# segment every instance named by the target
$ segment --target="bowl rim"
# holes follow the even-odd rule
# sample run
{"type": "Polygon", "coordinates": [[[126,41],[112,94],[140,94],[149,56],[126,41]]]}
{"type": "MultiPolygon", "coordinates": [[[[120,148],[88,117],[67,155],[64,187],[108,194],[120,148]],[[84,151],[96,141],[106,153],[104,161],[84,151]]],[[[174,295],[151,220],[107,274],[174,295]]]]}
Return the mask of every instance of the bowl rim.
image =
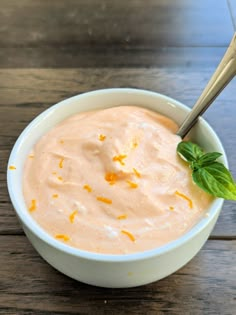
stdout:
{"type": "MultiPolygon", "coordinates": [[[[50,112],[65,106],[72,101],[85,98],[91,95],[95,95],[111,93],[127,93],[153,96],[171,103],[186,111],[190,111],[190,108],[178,101],[172,98],[162,94],[148,90],[131,88],[110,88],[91,91],[76,95],[61,101],[49,107],[34,118],[21,133],[14,145],[9,158],[7,168],[7,184],[9,195],[15,211],[18,217],[23,224],[23,230],[25,225],[34,236],[38,237],[42,241],[56,249],[67,254],[80,258],[94,261],[98,261],[110,263],[115,262],[128,262],[145,260],[154,257],[163,255],[168,252],[174,250],[188,242],[206,228],[209,223],[211,222],[221,209],[224,201],[222,198],[215,198],[207,212],[209,215],[204,217],[187,232],[177,239],[170,242],[162,246],[140,252],[125,254],[108,254],[92,252],[76,248],[58,241],[45,231],[33,218],[26,210],[24,205],[20,204],[15,193],[15,185],[13,184],[16,176],[15,172],[9,171],[9,167],[15,159],[18,151],[23,144],[25,137],[31,130],[41,119],[46,117],[50,112]]],[[[201,117],[199,119],[203,125],[207,128],[223,153],[223,162],[228,168],[228,163],[225,151],[221,142],[218,136],[210,125],[201,117]]]]}

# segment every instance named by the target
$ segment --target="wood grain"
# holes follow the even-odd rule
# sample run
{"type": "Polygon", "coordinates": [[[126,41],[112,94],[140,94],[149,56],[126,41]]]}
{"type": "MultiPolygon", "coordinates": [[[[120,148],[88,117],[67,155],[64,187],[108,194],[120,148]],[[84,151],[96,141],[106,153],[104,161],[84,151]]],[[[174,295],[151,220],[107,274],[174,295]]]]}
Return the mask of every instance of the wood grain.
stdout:
{"type": "Polygon", "coordinates": [[[190,67],[209,64],[215,67],[224,49],[228,44],[233,34],[233,26],[226,0],[203,0],[197,1],[181,0],[177,1],[167,0],[150,0],[144,2],[140,0],[123,1],[115,2],[94,0],[86,1],[81,1],[70,0],[66,2],[62,0],[52,2],[29,0],[17,1],[0,0],[0,68],[28,68],[53,67],[58,68],[73,67],[138,67],[143,66],[174,67],[190,67]],[[224,32],[221,31],[221,25],[224,25],[224,32]]]}
{"type": "Polygon", "coordinates": [[[127,289],[104,289],[83,284],[75,281],[59,273],[40,258],[24,236],[0,236],[1,247],[0,266],[0,314],[35,314],[141,314],[157,314],[233,314],[236,307],[236,289],[235,284],[236,262],[236,241],[209,241],[195,258],[188,264],[180,270],[167,278],[149,285],[127,289]]]}
{"type": "Polygon", "coordinates": [[[141,0],[119,1],[112,2],[108,0],[104,1],[95,0],[91,1],[61,0],[51,2],[36,0],[9,1],[1,0],[0,13],[1,28],[0,37],[1,46],[8,47],[16,47],[52,45],[51,46],[76,44],[80,46],[108,45],[148,47],[171,46],[226,46],[232,35],[233,28],[226,0],[201,0],[197,1],[181,0],[177,1],[167,0],[149,0],[145,2],[141,0]],[[224,32],[221,31],[224,24],[224,32]]]}
{"type": "Polygon", "coordinates": [[[147,49],[149,48],[140,49],[137,47],[118,47],[110,46],[83,47],[72,44],[64,46],[58,45],[57,47],[44,45],[39,47],[22,47],[19,49],[15,47],[1,47],[0,52],[0,68],[61,68],[92,67],[96,68],[101,67],[130,67],[134,68],[145,67],[152,67],[171,68],[176,67],[184,69],[187,68],[196,68],[208,66],[216,67],[221,57],[226,49],[225,47],[158,47],[154,49],[147,49]]]}
{"type": "MultiPolygon", "coordinates": [[[[15,233],[23,233],[16,219],[7,193],[5,173],[9,153],[18,135],[35,116],[53,104],[70,96],[94,89],[114,87],[132,87],[149,89],[172,97],[188,105],[192,106],[213,72],[211,68],[183,72],[182,69],[163,69],[159,68],[145,69],[134,69],[126,68],[122,69],[110,68],[89,69],[82,68],[78,69],[20,69],[0,70],[0,88],[1,92],[0,105],[0,124],[2,132],[0,134],[0,156],[3,167],[0,171],[0,183],[2,188],[0,192],[1,201],[0,222],[0,233],[4,234],[15,233]]],[[[236,86],[236,81],[233,81],[216,101],[214,105],[208,111],[205,116],[220,136],[226,150],[232,172],[236,178],[235,149],[236,142],[234,129],[235,123],[235,110],[236,96],[235,92],[236,86]]],[[[233,202],[226,201],[212,237],[217,238],[221,237],[225,238],[236,237],[236,215],[233,202]]]]}

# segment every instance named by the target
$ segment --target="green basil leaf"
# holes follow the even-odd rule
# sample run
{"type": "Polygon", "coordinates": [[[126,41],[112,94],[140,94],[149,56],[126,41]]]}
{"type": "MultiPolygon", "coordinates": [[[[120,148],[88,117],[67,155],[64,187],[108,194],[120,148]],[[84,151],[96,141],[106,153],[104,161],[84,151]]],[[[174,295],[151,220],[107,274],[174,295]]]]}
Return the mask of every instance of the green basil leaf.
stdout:
{"type": "Polygon", "coordinates": [[[202,149],[196,144],[193,143],[189,141],[183,141],[178,144],[177,149],[178,154],[185,160],[189,162],[192,162],[197,160],[204,154],[202,149]]]}
{"type": "Polygon", "coordinates": [[[207,153],[204,154],[203,150],[197,145],[189,141],[185,142],[183,141],[178,144],[177,149],[178,154],[186,161],[188,162],[190,167],[192,170],[192,177],[194,182],[202,189],[206,192],[216,197],[232,200],[236,200],[236,184],[230,172],[225,167],[223,164],[216,161],[222,154],[217,152],[207,153]]]}
{"type": "Polygon", "coordinates": [[[201,166],[206,166],[214,162],[215,162],[215,160],[219,158],[222,154],[217,152],[210,152],[212,153],[207,153],[201,156],[198,160],[198,164],[201,166]]]}
{"type": "Polygon", "coordinates": [[[192,177],[195,183],[201,188],[205,191],[214,196],[230,200],[236,200],[236,185],[229,171],[225,167],[224,165],[218,162],[215,162],[211,164],[200,168],[196,170],[192,173],[192,177]]]}

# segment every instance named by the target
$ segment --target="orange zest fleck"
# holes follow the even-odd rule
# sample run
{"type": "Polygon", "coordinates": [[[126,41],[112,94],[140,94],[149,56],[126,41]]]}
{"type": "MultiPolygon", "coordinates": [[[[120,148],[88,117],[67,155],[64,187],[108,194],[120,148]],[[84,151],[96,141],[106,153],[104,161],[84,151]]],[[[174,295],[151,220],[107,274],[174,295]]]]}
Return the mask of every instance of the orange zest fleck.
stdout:
{"type": "Polygon", "coordinates": [[[128,156],[126,155],[118,155],[113,157],[113,161],[118,162],[122,165],[126,165],[125,164],[123,160],[124,159],[128,156]]]}
{"type": "Polygon", "coordinates": [[[121,230],[121,234],[122,233],[130,238],[131,241],[135,242],[136,239],[135,238],[133,234],[128,231],[124,230],[121,230]]]}
{"type": "Polygon", "coordinates": [[[59,142],[62,144],[64,144],[64,140],[61,139],[59,142]]]}
{"type": "Polygon", "coordinates": [[[64,179],[60,176],[56,177],[58,178],[58,180],[62,181],[64,179]]]}
{"type": "Polygon", "coordinates": [[[139,178],[141,177],[141,174],[134,168],[133,167],[133,171],[135,175],[139,178]]]}
{"type": "Polygon", "coordinates": [[[33,157],[34,159],[34,155],[29,155],[28,157],[32,159],[33,157]]]}
{"type": "Polygon", "coordinates": [[[95,198],[99,201],[109,204],[112,204],[112,200],[101,196],[97,196],[99,197],[95,198]]]}
{"type": "Polygon", "coordinates": [[[187,202],[188,200],[189,207],[192,208],[193,208],[193,204],[192,200],[185,195],[177,191],[176,190],[175,195],[176,195],[186,200],[187,202]]]}
{"type": "Polygon", "coordinates": [[[138,187],[138,184],[128,180],[126,182],[129,184],[130,188],[134,189],[138,187]]]}
{"type": "Polygon", "coordinates": [[[106,136],[101,134],[99,136],[99,140],[102,141],[104,141],[106,138],[106,136]]]}
{"type": "Polygon", "coordinates": [[[125,214],[121,215],[120,215],[116,218],[119,220],[127,219],[127,215],[125,214]]]}
{"type": "Polygon", "coordinates": [[[10,165],[12,166],[9,166],[9,170],[16,170],[16,167],[14,165],[10,165]]]}
{"type": "Polygon", "coordinates": [[[68,236],[64,234],[57,234],[55,237],[58,239],[63,239],[61,240],[68,241],[70,239],[69,236],[68,236]]]}
{"type": "Polygon", "coordinates": [[[54,171],[54,172],[51,173],[54,175],[56,175],[58,173],[54,171]]]}
{"type": "Polygon", "coordinates": [[[175,209],[173,208],[175,207],[171,206],[170,205],[169,210],[173,211],[175,209]]]}
{"type": "Polygon", "coordinates": [[[87,190],[88,192],[92,192],[92,188],[88,185],[86,183],[83,187],[83,189],[87,190]]]}
{"type": "Polygon", "coordinates": [[[36,200],[34,199],[31,200],[31,206],[30,204],[29,211],[31,212],[35,210],[36,210],[36,200]]]}
{"type": "Polygon", "coordinates": [[[54,198],[58,198],[58,194],[53,194],[52,197],[54,198]]]}
{"type": "Polygon", "coordinates": [[[59,164],[59,168],[63,168],[64,158],[61,158],[59,164]]]}
{"type": "Polygon", "coordinates": [[[135,139],[132,144],[132,148],[136,148],[138,145],[138,143],[135,139]]]}
{"type": "Polygon", "coordinates": [[[118,176],[116,173],[109,172],[111,173],[107,172],[109,173],[106,173],[104,179],[105,177],[105,180],[109,182],[110,186],[111,185],[115,184],[116,180],[117,182],[118,176]]]}
{"type": "Polygon", "coordinates": [[[75,216],[78,214],[77,210],[74,211],[70,214],[69,219],[71,223],[74,223],[75,216]]]}

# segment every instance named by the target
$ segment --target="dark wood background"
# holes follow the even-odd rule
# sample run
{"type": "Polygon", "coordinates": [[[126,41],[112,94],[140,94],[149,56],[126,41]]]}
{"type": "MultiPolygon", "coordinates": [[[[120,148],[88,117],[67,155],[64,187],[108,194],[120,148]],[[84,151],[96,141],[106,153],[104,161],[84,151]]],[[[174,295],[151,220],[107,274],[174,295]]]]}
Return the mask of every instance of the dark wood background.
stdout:
{"type": "MultiPolygon", "coordinates": [[[[10,151],[19,134],[34,117],[48,107],[63,99],[83,92],[101,88],[114,87],[132,87],[148,89],[165,94],[192,107],[224,53],[236,28],[236,0],[230,0],[125,0],[114,1],[108,0],[59,0],[55,1],[37,0],[0,0],[0,314],[185,314],[236,314],[236,207],[234,202],[225,202],[220,218],[206,245],[192,261],[176,273],[156,283],[132,289],[105,289],[89,286],[75,281],[59,273],[42,260],[27,240],[17,220],[7,193],[6,180],[6,166],[10,151]]],[[[204,116],[219,134],[228,155],[231,170],[236,178],[236,137],[235,133],[236,113],[236,81],[234,79],[204,116]]]]}

